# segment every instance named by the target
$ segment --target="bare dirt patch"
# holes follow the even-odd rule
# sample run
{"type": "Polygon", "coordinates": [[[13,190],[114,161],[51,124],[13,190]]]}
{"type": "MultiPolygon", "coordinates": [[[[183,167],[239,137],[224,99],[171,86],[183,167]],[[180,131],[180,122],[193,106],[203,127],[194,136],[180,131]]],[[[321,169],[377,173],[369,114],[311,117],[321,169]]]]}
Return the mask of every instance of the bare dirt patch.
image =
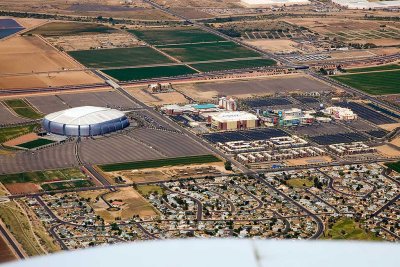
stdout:
{"type": "Polygon", "coordinates": [[[137,191],[130,187],[122,188],[115,192],[105,195],[105,199],[114,206],[119,208],[119,210],[112,211],[106,210],[101,211],[101,213],[107,213],[114,220],[119,217],[123,220],[127,220],[131,219],[134,215],[138,215],[142,218],[146,218],[148,217],[158,215],[153,208],[137,191]]]}
{"type": "Polygon", "coordinates": [[[82,67],[66,55],[61,53],[49,45],[40,38],[36,36],[23,36],[25,37],[15,36],[0,43],[0,69],[2,70],[2,74],[23,73],[58,71],[66,69],[79,69],[82,67]]]}
{"type": "Polygon", "coordinates": [[[93,34],[89,35],[79,35],[65,36],[45,37],[51,44],[61,50],[66,51],[86,50],[95,49],[125,48],[130,47],[138,46],[143,44],[143,43],[130,34],[122,32],[118,33],[93,34]]]}
{"type": "Polygon", "coordinates": [[[18,75],[4,76],[0,77],[0,89],[11,89],[18,88],[22,89],[55,87],[68,86],[88,84],[93,84],[102,83],[103,81],[98,77],[89,71],[69,71],[67,72],[57,72],[34,74],[22,75],[18,75]]]}
{"type": "Polygon", "coordinates": [[[257,47],[261,49],[273,52],[281,53],[285,53],[298,52],[301,50],[297,48],[299,44],[291,40],[281,39],[277,39],[279,40],[246,40],[245,42],[249,44],[257,47]]]}
{"type": "Polygon", "coordinates": [[[173,92],[161,93],[153,94],[148,91],[150,90],[139,88],[134,88],[130,89],[128,88],[131,95],[132,95],[139,100],[149,105],[156,106],[164,105],[169,104],[183,104],[188,103],[188,100],[181,93],[177,92],[173,92]]]}
{"type": "Polygon", "coordinates": [[[391,124],[387,124],[377,125],[381,128],[388,131],[391,131],[397,128],[398,127],[400,127],[400,123],[395,123],[391,124]]]}
{"type": "Polygon", "coordinates": [[[392,144],[398,147],[400,147],[400,137],[398,137],[396,138],[390,142],[392,144]]]}
{"type": "Polygon", "coordinates": [[[37,134],[35,133],[30,133],[21,136],[14,139],[12,139],[4,143],[5,146],[17,146],[17,145],[25,143],[31,141],[36,140],[39,138],[37,134]]]}
{"type": "Polygon", "coordinates": [[[13,184],[6,184],[5,186],[10,193],[13,194],[17,194],[34,193],[38,192],[42,189],[41,188],[39,185],[32,183],[17,183],[13,184]]]}
{"type": "Polygon", "coordinates": [[[386,157],[391,158],[398,158],[400,155],[400,149],[397,149],[391,146],[387,145],[384,145],[376,147],[378,153],[386,157]]]}
{"type": "Polygon", "coordinates": [[[285,161],[287,162],[289,166],[300,166],[312,164],[328,163],[332,161],[332,158],[328,156],[323,156],[321,157],[311,157],[296,159],[292,159],[285,161]]]}
{"type": "Polygon", "coordinates": [[[233,96],[237,98],[246,98],[258,96],[264,96],[273,95],[277,93],[308,92],[334,91],[335,89],[323,83],[300,74],[293,74],[289,75],[279,75],[262,78],[250,79],[243,79],[207,82],[180,84],[175,85],[174,88],[188,96],[199,101],[208,101],[221,95],[226,95],[233,96]]]}
{"type": "Polygon", "coordinates": [[[214,162],[216,163],[201,164],[197,164],[183,167],[181,166],[172,166],[153,169],[146,169],[126,171],[119,171],[107,173],[107,177],[111,183],[115,183],[114,177],[121,177],[128,183],[158,182],[163,181],[182,179],[201,177],[205,176],[210,175],[210,176],[218,174],[223,173],[229,174],[230,172],[225,170],[224,163],[220,162],[214,162]]]}
{"type": "Polygon", "coordinates": [[[16,257],[9,246],[1,234],[0,237],[0,263],[3,263],[17,259],[16,258],[16,257]]]}

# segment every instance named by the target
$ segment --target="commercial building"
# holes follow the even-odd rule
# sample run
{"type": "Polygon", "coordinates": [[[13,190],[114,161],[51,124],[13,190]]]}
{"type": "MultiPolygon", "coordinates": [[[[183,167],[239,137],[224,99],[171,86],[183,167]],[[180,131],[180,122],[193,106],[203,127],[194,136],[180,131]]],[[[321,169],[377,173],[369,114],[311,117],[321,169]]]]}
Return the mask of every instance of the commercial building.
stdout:
{"type": "Polygon", "coordinates": [[[236,111],[238,107],[237,102],[236,100],[232,98],[222,97],[220,98],[219,99],[219,107],[229,111],[236,111]]]}
{"type": "Polygon", "coordinates": [[[128,119],[124,113],[118,110],[100,107],[87,106],[83,106],[60,111],[49,114],[42,121],[43,128],[49,133],[67,136],[92,136],[101,135],[120,130],[126,127],[130,124],[128,119]]]}
{"type": "Polygon", "coordinates": [[[211,125],[212,128],[220,130],[230,130],[245,129],[254,128],[258,126],[258,119],[256,115],[243,111],[224,111],[222,112],[208,113],[208,121],[211,125]]]}
{"type": "Polygon", "coordinates": [[[333,119],[340,120],[345,120],[345,121],[357,119],[357,115],[350,109],[341,107],[333,106],[331,107],[329,107],[324,110],[325,113],[330,115],[333,119]]]}

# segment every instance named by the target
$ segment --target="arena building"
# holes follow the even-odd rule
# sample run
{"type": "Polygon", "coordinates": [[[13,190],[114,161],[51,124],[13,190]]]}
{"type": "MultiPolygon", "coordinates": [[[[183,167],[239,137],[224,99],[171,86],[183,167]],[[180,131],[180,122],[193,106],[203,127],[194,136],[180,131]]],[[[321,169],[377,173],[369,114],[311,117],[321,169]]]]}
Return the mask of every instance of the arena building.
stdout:
{"type": "Polygon", "coordinates": [[[258,117],[250,113],[242,111],[224,111],[222,112],[217,112],[208,114],[208,120],[212,127],[219,130],[232,130],[243,129],[254,128],[258,126],[258,117]]]}
{"type": "Polygon", "coordinates": [[[48,115],[43,119],[42,124],[44,128],[47,132],[59,135],[72,136],[92,136],[101,135],[117,131],[129,126],[129,120],[123,112],[116,110],[107,108],[90,106],[82,106],[56,112],[48,115]]]}

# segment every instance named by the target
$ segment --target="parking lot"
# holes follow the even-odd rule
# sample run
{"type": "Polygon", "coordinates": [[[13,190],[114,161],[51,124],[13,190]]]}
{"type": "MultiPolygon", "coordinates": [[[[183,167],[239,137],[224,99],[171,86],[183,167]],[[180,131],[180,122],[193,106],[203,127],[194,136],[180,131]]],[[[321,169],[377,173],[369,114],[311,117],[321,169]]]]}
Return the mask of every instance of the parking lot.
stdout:
{"type": "Polygon", "coordinates": [[[340,103],[339,106],[349,108],[355,112],[358,116],[368,121],[377,125],[396,123],[398,122],[395,120],[375,111],[355,102],[350,102],[346,103],[340,103]]]}
{"type": "Polygon", "coordinates": [[[248,130],[237,132],[223,132],[207,134],[203,135],[205,139],[212,143],[216,143],[221,142],[221,143],[233,141],[253,141],[269,139],[273,137],[277,137],[288,136],[288,134],[282,130],[278,129],[266,128],[267,129],[248,130]]]}

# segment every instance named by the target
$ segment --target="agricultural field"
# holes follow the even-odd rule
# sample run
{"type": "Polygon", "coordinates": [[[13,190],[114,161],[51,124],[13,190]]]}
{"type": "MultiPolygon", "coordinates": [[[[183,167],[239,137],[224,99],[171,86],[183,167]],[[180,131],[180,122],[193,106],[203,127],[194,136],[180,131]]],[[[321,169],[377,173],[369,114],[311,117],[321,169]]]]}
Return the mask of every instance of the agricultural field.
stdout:
{"type": "Polygon", "coordinates": [[[199,156],[191,156],[185,157],[171,158],[155,160],[142,161],[132,162],[128,162],[112,164],[100,165],[101,170],[105,172],[109,172],[125,170],[141,169],[150,168],[155,168],[167,166],[188,165],[193,164],[208,163],[222,161],[213,155],[201,155],[199,156]]]}
{"type": "Polygon", "coordinates": [[[83,179],[87,178],[85,176],[79,169],[72,168],[70,169],[52,170],[32,172],[22,173],[10,174],[0,175],[0,182],[4,184],[25,183],[29,183],[27,182],[39,184],[45,182],[65,180],[83,179]]]}
{"type": "Polygon", "coordinates": [[[133,30],[129,30],[129,32],[135,35],[140,39],[148,43],[156,46],[160,46],[172,44],[196,43],[207,42],[212,42],[225,41],[221,37],[204,31],[203,30],[191,27],[176,27],[174,28],[155,28],[153,29],[149,28],[145,30],[137,29],[133,30]]]}
{"type": "Polygon", "coordinates": [[[54,143],[54,141],[46,139],[44,139],[40,138],[40,139],[35,140],[24,143],[18,145],[18,147],[20,147],[28,149],[32,149],[40,147],[46,145],[54,143]]]}
{"type": "Polygon", "coordinates": [[[36,127],[38,127],[38,125],[36,124],[28,124],[30,125],[16,126],[14,127],[0,128],[0,144],[12,139],[13,139],[21,135],[27,134],[33,132],[36,127]]]}
{"type": "Polygon", "coordinates": [[[78,35],[96,34],[103,33],[113,33],[117,31],[117,30],[101,24],[91,23],[64,22],[51,22],[37,28],[33,30],[26,32],[25,35],[41,35],[45,37],[59,36],[78,35]]]}
{"type": "Polygon", "coordinates": [[[375,66],[371,67],[359,68],[346,69],[346,73],[359,73],[377,71],[396,70],[400,69],[400,65],[398,64],[391,64],[387,65],[375,66]]]}
{"type": "Polygon", "coordinates": [[[176,76],[187,75],[197,73],[194,70],[184,65],[174,65],[172,66],[145,67],[141,68],[134,68],[116,69],[102,70],[104,73],[120,81],[126,81],[148,79],[166,77],[171,77],[176,76]]]}
{"type": "Polygon", "coordinates": [[[8,100],[4,100],[4,103],[16,113],[20,116],[25,118],[32,119],[38,119],[43,118],[41,117],[43,116],[33,109],[33,107],[28,104],[25,100],[21,99],[12,99],[8,100]]]}
{"type": "Polygon", "coordinates": [[[94,185],[91,181],[87,180],[71,180],[69,181],[64,181],[48,183],[45,183],[41,185],[42,189],[46,191],[61,190],[75,188],[89,187],[94,185]]]}
{"type": "Polygon", "coordinates": [[[216,62],[210,63],[205,63],[193,64],[189,65],[196,69],[203,72],[217,71],[230,70],[237,69],[254,68],[270,66],[275,65],[275,61],[274,61],[270,59],[255,59],[253,60],[245,60],[216,62]]]}
{"type": "Polygon", "coordinates": [[[131,48],[118,48],[112,49],[92,50],[74,51],[70,51],[68,54],[84,65],[88,67],[95,68],[118,67],[129,66],[146,65],[168,63],[172,63],[173,61],[151,48],[147,47],[135,47],[131,48]]]}
{"type": "Polygon", "coordinates": [[[352,219],[348,218],[343,218],[334,223],[331,229],[326,230],[325,235],[325,239],[344,240],[365,240],[376,241],[381,240],[380,238],[375,236],[373,232],[368,232],[360,227],[359,224],[352,219]]]}
{"type": "Polygon", "coordinates": [[[260,54],[240,46],[232,42],[226,41],[228,42],[208,43],[201,43],[189,44],[162,46],[164,47],[159,48],[164,52],[178,59],[183,62],[192,62],[214,60],[220,60],[237,58],[241,58],[260,57],[260,54]]]}
{"type": "Polygon", "coordinates": [[[400,93],[399,83],[400,77],[400,70],[396,70],[392,71],[371,72],[351,74],[345,75],[332,76],[332,78],[338,81],[370,94],[375,95],[396,94],[400,93]]]}
{"type": "Polygon", "coordinates": [[[6,262],[11,261],[16,259],[16,257],[12,251],[9,247],[9,246],[5,239],[1,236],[0,237],[0,264],[6,262]]]}
{"type": "Polygon", "coordinates": [[[389,168],[399,173],[400,173],[400,161],[393,163],[386,163],[385,165],[389,168]]]}

